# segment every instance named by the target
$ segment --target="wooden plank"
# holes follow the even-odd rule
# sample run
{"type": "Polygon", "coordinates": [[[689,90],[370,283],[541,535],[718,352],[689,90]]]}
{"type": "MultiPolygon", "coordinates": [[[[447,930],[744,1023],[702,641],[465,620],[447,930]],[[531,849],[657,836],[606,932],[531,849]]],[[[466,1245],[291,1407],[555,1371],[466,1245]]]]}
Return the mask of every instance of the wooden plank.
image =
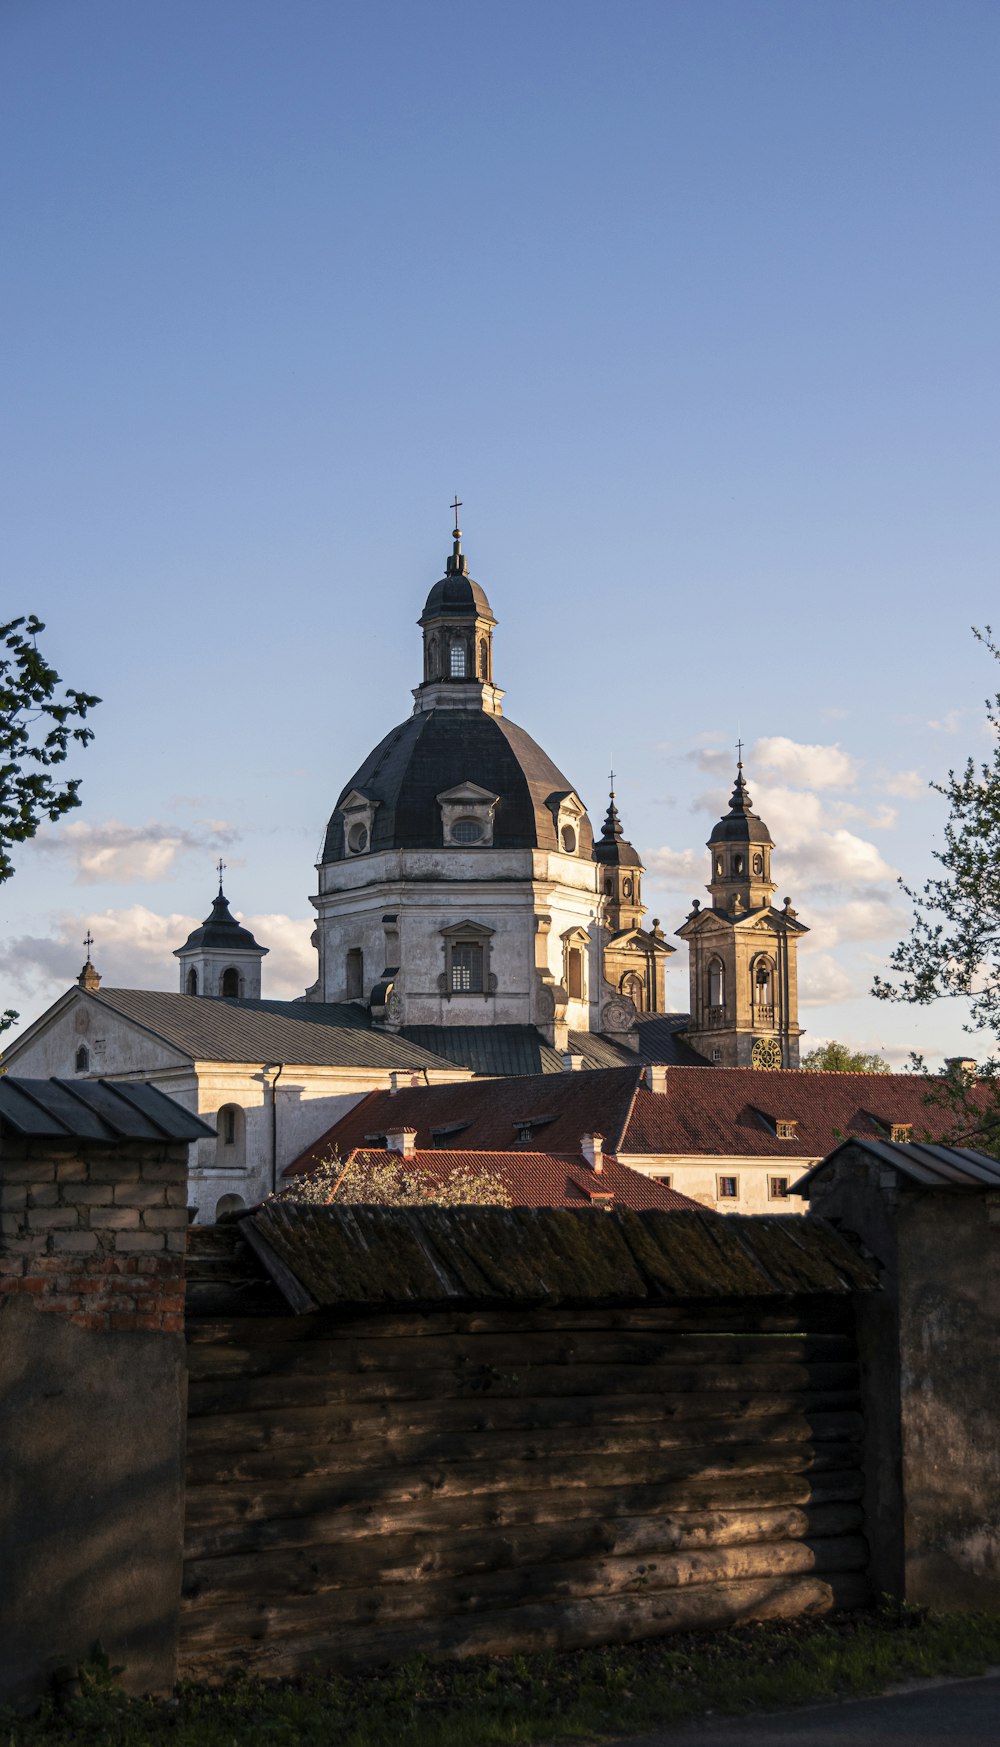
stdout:
{"type": "Polygon", "coordinates": [[[193,1651],[313,1634],[319,1630],[350,1631],[460,1614],[465,1617],[534,1602],[570,1602],[628,1594],[649,1595],[756,1578],[775,1579],[794,1575],[861,1570],[867,1557],[867,1545],[860,1537],[839,1537],[827,1543],[782,1542],[666,1555],[645,1559],[610,1557],[505,1570],[367,1588],[328,1589],[316,1594],[272,1597],[249,1603],[239,1600],[184,1611],[181,1627],[185,1647],[193,1651]]]}
{"type": "Polygon", "coordinates": [[[603,1425],[586,1416],[569,1425],[476,1430],[436,1429],[416,1433],[390,1422],[373,1438],[343,1438],[330,1432],[320,1416],[309,1416],[304,1425],[281,1412],[266,1416],[240,1416],[208,1422],[214,1437],[199,1437],[197,1423],[188,1444],[188,1477],[193,1483],[213,1477],[218,1469],[236,1463],[242,1476],[283,1469],[286,1459],[296,1468],[319,1463],[323,1472],[350,1472],[420,1464],[511,1460],[540,1463],[563,1456],[583,1462],[592,1456],[709,1448],[720,1444],[799,1445],[860,1442],[864,1425],[859,1413],[783,1414],[749,1419],[722,1415],[710,1420],[671,1419],[603,1425]]]}
{"type": "Polygon", "coordinates": [[[429,1577],[452,1576],[597,1556],[651,1555],[797,1540],[814,1543],[834,1536],[857,1537],[863,1516],[859,1504],[838,1504],[805,1509],[798,1507],[608,1519],[583,1517],[502,1529],[481,1525],[449,1533],[446,1525],[437,1523],[423,1532],[372,1535],[277,1549],[259,1546],[229,1556],[188,1559],[184,1571],[184,1606],[197,1608],[235,1598],[311,1594],[342,1586],[421,1582],[429,1577]]]}
{"type": "Polygon", "coordinates": [[[188,1423],[188,1448],[202,1450],[218,1444],[251,1448],[270,1441],[293,1441],[308,1434],[310,1427],[327,1442],[358,1440],[391,1432],[394,1436],[471,1431],[503,1430],[585,1425],[635,1425],[726,1419],[733,1423],[759,1420],[785,1414],[810,1416],[861,1410],[857,1391],[794,1392],[748,1395],[715,1392],[668,1395],[658,1393],[573,1395],[544,1399],[484,1395],[396,1402],[316,1402],[314,1389],[300,1379],[295,1395],[281,1389],[274,1400],[271,1380],[254,1380],[247,1399],[235,1387],[220,1410],[192,1417],[188,1423]]]}
{"type": "MultiPolygon", "coordinates": [[[[582,1363],[613,1366],[672,1363],[684,1366],[769,1362],[775,1357],[792,1363],[844,1359],[853,1351],[848,1340],[815,1344],[807,1334],[764,1336],[737,1333],[681,1334],[651,1330],[602,1330],[597,1329],[466,1334],[428,1331],[419,1341],[365,1337],[268,1343],[294,1351],[294,1362],[321,1365],[330,1370],[355,1372],[409,1370],[413,1367],[453,1371],[464,1366],[505,1366],[527,1362],[549,1365],[582,1363]]],[[[193,1352],[189,1365],[196,1375],[205,1359],[193,1352]]],[[[239,1341],[217,1343],[233,1353],[242,1350],[239,1341]]],[[[274,1362],[283,1366],[290,1359],[276,1357],[274,1362]]]]}
{"type": "Polygon", "coordinates": [[[460,1616],[380,1631],[304,1634],[295,1640],[243,1646],[239,1652],[212,1650],[198,1656],[182,1645],[179,1672],[183,1679],[214,1681],[239,1668],[249,1670],[259,1679],[291,1678],[319,1667],[342,1672],[397,1663],[422,1655],[433,1661],[536,1650],[565,1650],[612,1642],[627,1642],[678,1630],[715,1630],[755,1620],[773,1620],[826,1613],[835,1608],[861,1607],[870,1599],[867,1582],[857,1574],[844,1574],[823,1578],[812,1576],[751,1580],[656,1593],[512,1608],[470,1618],[460,1616]]]}
{"type": "MultiPolygon", "coordinates": [[[[632,1516],[667,1515],[680,1522],[699,1524],[707,1517],[723,1520],[733,1513],[803,1512],[811,1524],[815,1510],[854,1508],[864,1486],[859,1469],[801,1475],[734,1476],[707,1482],[686,1480],[605,1488],[595,1485],[585,1493],[544,1488],[535,1491],[438,1499],[432,1495],[414,1499],[327,1504],[325,1494],[306,1482],[292,1495],[224,1486],[193,1488],[188,1495],[186,1557],[198,1558],[256,1549],[296,1547],[399,1533],[445,1534],[560,1522],[584,1515],[606,1521],[632,1516]]],[[[801,1532],[797,1515],[788,1534],[801,1532]]]]}
{"type": "MultiPolygon", "coordinates": [[[[615,1308],[601,1305],[572,1309],[500,1309],[461,1311],[440,1310],[373,1313],[327,1312],[297,1318],[289,1311],[272,1319],[275,1326],[272,1338],[296,1343],[313,1338],[422,1338],[428,1332],[526,1332],[538,1329],[668,1329],[701,1333],[711,1329],[768,1333],[803,1330],[848,1332],[853,1329],[853,1305],[849,1299],[819,1295],[804,1299],[697,1301],[660,1306],[615,1308]]],[[[194,1342],[240,1340],[239,1319],[216,1319],[215,1329],[195,1317],[190,1333],[194,1342]]],[[[247,1330],[247,1339],[256,1338],[256,1330],[247,1330]]]]}

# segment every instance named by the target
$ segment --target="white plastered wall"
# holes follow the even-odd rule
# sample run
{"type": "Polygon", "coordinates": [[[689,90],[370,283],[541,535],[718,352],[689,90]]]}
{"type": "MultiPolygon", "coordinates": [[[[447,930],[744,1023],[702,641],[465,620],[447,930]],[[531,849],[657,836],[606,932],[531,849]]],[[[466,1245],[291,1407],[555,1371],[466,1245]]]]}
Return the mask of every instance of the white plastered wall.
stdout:
{"type": "Polygon", "coordinates": [[[674,1189],[717,1211],[747,1214],[805,1214],[809,1204],[800,1197],[775,1198],[770,1193],[770,1177],[784,1177],[793,1185],[818,1159],[775,1154],[774,1158],[698,1155],[634,1155],[622,1152],[617,1155],[621,1162],[646,1175],[657,1177],[668,1176],[674,1189]],[[719,1194],[720,1176],[737,1177],[737,1198],[722,1198],[719,1194]]]}

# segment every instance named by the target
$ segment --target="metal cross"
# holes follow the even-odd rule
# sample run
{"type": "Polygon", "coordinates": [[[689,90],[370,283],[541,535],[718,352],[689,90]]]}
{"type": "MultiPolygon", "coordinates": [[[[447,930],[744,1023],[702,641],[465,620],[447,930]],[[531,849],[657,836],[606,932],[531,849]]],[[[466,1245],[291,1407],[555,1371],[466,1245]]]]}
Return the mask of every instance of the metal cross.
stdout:
{"type": "Polygon", "coordinates": [[[463,505],[461,501],[457,499],[457,492],[453,501],[449,506],[454,511],[455,523],[454,531],[457,536],[459,531],[458,524],[458,511],[463,505]]]}
{"type": "Polygon", "coordinates": [[[226,865],[220,856],[217,868],[219,879],[219,894],[222,895],[223,891],[223,875],[226,865]]]}
{"type": "Polygon", "coordinates": [[[738,761],[740,768],[742,765],[742,756],[743,742],[741,738],[737,741],[738,761]]]}
{"type": "Polygon", "coordinates": [[[612,797],[614,797],[615,791],[614,789],[615,775],[616,774],[613,769],[609,772],[610,790],[612,797]]]}
{"type": "Polygon", "coordinates": [[[87,962],[90,963],[90,952],[94,942],[94,940],[88,927],[88,933],[83,942],[87,952],[87,962]]]}

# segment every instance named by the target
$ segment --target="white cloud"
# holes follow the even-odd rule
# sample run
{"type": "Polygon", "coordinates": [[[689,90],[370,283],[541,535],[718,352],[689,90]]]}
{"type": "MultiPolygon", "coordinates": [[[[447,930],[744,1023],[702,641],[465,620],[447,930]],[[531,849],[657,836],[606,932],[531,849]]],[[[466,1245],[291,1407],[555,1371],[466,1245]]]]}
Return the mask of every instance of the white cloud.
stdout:
{"type": "Polygon", "coordinates": [[[890,772],[884,776],[882,785],[887,793],[902,798],[917,798],[927,790],[927,779],[914,769],[894,773],[890,772]]]}
{"type": "Polygon", "coordinates": [[[113,819],[98,825],[74,821],[56,828],[42,828],[34,842],[40,853],[65,857],[75,865],[74,882],[80,884],[153,882],[169,874],[179,855],[197,852],[211,855],[237,841],[239,833],[227,821],[206,819],[189,828],[154,822],[134,826],[113,819]]]}
{"type": "MultiPolygon", "coordinates": [[[[105,986],[176,990],[179,986],[177,962],[172,955],[202,919],[178,913],[161,915],[141,905],[86,914],[62,912],[53,917],[47,935],[23,935],[0,947],[0,967],[4,988],[12,990],[14,999],[29,997],[49,1004],[78,976],[86,952],[81,942],[89,927],[94,937],[93,960],[105,986]]],[[[308,942],[315,920],[291,918],[281,914],[246,916],[233,912],[270,951],[262,966],[263,995],[276,999],[296,999],[316,977],[316,957],[308,942]]]]}
{"type": "Polygon", "coordinates": [[[803,954],[799,966],[799,993],[800,1007],[810,1007],[837,1004],[852,1000],[865,991],[856,986],[846,970],[827,953],[810,956],[803,954]]]}
{"type": "Polygon", "coordinates": [[[849,819],[875,829],[892,829],[896,824],[898,816],[897,810],[886,803],[882,803],[870,809],[850,802],[838,801],[828,803],[832,817],[840,820],[849,819]]]}
{"type": "Polygon", "coordinates": [[[944,718],[928,720],[927,726],[933,730],[952,735],[957,733],[962,715],[961,710],[953,709],[945,714],[944,718]]]}
{"type": "Polygon", "coordinates": [[[857,763],[837,745],[826,745],[797,743],[784,735],[761,738],[755,743],[752,753],[752,767],[768,771],[790,783],[802,785],[810,789],[853,788],[857,779],[857,763]]]}
{"type": "Polygon", "coordinates": [[[693,880],[703,882],[708,870],[707,855],[697,856],[693,849],[675,850],[668,847],[662,847],[648,852],[646,859],[647,870],[658,876],[670,887],[684,887],[693,880]]]}
{"type": "Polygon", "coordinates": [[[689,762],[693,763],[699,770],[715,774],[732,769],[735,775],[735,759],[730,751],[708,747],[700,747],[691,751],[686,755],[689,762]]]}

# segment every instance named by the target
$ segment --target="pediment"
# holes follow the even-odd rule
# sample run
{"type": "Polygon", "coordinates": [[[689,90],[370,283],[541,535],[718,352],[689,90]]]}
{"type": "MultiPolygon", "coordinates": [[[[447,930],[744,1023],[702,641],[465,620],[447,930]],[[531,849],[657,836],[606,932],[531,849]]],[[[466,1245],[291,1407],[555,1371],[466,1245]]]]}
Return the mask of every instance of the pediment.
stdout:
{"type": "Polygon", "coordinates": [[[586,809],[578,794],[572,790],[566,791],[555,791],[547,797],[546,804],[557,818],[580,820],[586,813],[586,809]]]}
{"type": "Polygon", "coordinates": [[[341,801],[338,810],[345,815],[351,812],[361,811],[372,812],[381,803],[367,796],[363,792],[353,788],[348,795],[341,801]]]}
{"type": "Polygon", "coordinates": [[[465,921],[445,927],[439,930],[440,935],[446,939],[487,939],[492,937],[495,931],[491,928],[472,920],[465,921]]]}
{"type": "Polygon", "coordinates": [[[448,790],[436,795],[437,803],[444,805],[496,806],[499,798],[497,794],[471,781],[465,781],[448,790]]]}

